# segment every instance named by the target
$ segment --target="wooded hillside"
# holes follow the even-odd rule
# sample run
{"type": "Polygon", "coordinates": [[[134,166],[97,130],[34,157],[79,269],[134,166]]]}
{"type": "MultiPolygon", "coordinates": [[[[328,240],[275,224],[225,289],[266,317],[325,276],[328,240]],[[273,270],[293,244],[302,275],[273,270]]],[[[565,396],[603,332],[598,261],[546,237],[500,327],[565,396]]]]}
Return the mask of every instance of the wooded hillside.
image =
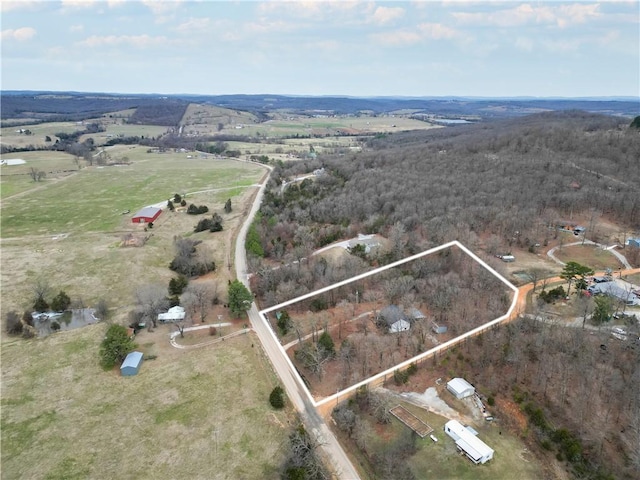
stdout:
{"type": "Polygon", "coordinates": [[[265,253],[277,257],[297,245],[292,233],[301,226],[310,227],[316,246],[359,232],[388,234],[392,225],[399,223],[409,234],[408,251],[456,238],[473,243],[478,235],[490,232],[505,242],[518,242],[522,247],[542,242],[554,232],[546,228],[556,220],[585,212],[595,212],[624,225],[638,225],[640,221],[640,133],[629,129],[627,120],[578,112],[540,114],[520,119],[417,132],[398,133],[369,141],[370,152],[286,164],[275,171],[261,210],[262,222],[258,227],[265,253]],[[290,185],[282,192],[282,181],[323,167],[325,174],[297,185],[290,185]]]}

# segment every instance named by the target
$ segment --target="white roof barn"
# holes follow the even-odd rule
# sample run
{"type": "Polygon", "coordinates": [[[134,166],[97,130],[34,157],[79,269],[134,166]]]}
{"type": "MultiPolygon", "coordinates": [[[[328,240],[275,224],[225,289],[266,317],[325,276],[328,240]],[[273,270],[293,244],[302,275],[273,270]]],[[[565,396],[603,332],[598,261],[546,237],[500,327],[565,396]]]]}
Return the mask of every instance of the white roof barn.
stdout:
{"type": "Polygon", "coordinates": [[[474,394],[476,389],[469,383],[465,379],[457,377],[453,379],[447,383],[447,390],[451,392],[456,398],[460,399],[465,398],[474,394]]]}
{"type": "Polygon", "coordinates": [[[481,463],[485,463],[493,458],[494,450],[492,449],[481,440],[470,430],[455,420],[450,420],[445,424],[444,429],[445,433],[455,441],[457,448],[461,451],[476,464],[481,463]]]}

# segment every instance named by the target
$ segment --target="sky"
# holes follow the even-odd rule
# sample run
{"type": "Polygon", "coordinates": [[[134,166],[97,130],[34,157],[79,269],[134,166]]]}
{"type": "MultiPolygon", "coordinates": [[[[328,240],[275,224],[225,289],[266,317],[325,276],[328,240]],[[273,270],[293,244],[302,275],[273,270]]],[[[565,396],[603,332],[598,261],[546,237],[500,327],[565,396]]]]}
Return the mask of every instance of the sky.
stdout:
{"type": "Polygon", "coordinates": [[[288,95],[549,97],[640,96],[640,0],[618,1],[428,1],[281,1],[77,0],[21,1],[1,0],[1,89],[129,93],[192,94],[281,94],[288,95]]]}

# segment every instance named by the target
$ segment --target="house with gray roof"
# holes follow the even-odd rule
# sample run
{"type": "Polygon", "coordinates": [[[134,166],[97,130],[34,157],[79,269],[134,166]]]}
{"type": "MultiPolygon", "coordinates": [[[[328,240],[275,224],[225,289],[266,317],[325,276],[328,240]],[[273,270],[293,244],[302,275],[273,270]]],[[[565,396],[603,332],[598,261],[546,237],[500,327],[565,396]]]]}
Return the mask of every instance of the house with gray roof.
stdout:
{"type": "Polygon", "coordinates": [[[426,318],[424,314],[417,309],[412,307],[405,311],[397,305],[389,305],[381,310],[378,315],[378,324],[387,327],[390,333],[396,333],[409,330],[414,321],[426,318]]]}

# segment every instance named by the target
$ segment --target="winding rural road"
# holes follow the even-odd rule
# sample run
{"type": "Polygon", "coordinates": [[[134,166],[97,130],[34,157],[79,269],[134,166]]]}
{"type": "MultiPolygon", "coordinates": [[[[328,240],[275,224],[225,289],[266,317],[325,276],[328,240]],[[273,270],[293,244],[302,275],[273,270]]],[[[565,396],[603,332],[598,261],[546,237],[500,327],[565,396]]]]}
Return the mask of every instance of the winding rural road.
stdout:
{"type": "MultiPolygon", "coordinates": [[[[307,396],[296,372],[292,371],[284,357],[279,343],[270,326],[263,322],[254,301],[248,313],[249,320],[284,387],[290,400],[300,415],[305,425],[306,429],[314,435],[333,471],[335,477],[347,480],[356,480],[360,477],[336,438],[307,396]]],[[[245,243],[246,235],[252,221],[260,206],[266,184],[269,177],[268,174],[263,181],[245,221],[242,226],[236,240],[235,257],[236,277],[249,289],[245,243]]]]}

